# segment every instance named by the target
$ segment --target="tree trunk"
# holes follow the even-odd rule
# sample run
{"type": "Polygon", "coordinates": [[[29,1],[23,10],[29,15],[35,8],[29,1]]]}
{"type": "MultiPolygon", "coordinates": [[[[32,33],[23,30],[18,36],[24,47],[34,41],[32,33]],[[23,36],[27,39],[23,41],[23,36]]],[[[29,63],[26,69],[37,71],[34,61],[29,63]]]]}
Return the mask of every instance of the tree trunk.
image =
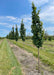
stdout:
{"type": "Polygon", "coordinates": [[[38,73],[40,73],[40,69],[39,58],[39,47],[38,49],[38,73]]]}

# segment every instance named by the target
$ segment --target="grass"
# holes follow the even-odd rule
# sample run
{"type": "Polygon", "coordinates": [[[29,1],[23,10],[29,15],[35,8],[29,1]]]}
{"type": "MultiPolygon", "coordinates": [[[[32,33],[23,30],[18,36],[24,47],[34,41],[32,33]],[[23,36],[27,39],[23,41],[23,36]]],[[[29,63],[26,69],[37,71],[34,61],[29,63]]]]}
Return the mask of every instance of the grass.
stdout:
{"type": "MultiPolygon", "coordinates": [[[[42,50],[40,47],[40,59],[43,63],[44,64],[47,66],[49,66],[51,71],[53,71],[54,69],[54,41],[45,41],[43,45],[42,50]]],[[[24,42],[21,40],[17,41],[19,42],[13,41],[12,40],[13,43],[22,48],[33,54],[35,57],[38,57],[38,49],[33,45],[32,40],[27,40],[24,42]]]]}
{"type": "Polygon", "coordinates": [[[6,39],[0,44],[0,75],[22,75],[22,74],[21,70],[20,65],[17,61],[8,43],[6,39]]]}

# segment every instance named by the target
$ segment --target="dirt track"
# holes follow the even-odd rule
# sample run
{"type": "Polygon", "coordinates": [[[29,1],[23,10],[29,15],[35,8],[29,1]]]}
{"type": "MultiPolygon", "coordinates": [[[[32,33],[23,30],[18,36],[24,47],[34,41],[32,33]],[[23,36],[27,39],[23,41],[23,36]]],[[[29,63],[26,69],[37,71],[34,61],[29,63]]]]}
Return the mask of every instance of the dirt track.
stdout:
{"type": "Polygon", "coordinates": [[[3,40],[0,40],[0,44],[1,44],[3,40]]]}
{"type": "Polygon", "coordinates": [[[51,73],[45,70],[44,70],[39,74],[38,74],[38,70],[36,70],[36,68],[37,62],[35,57],[30,53],[29,53],[26,51],[11,43],[9,43],[11,48],[12,48],[13,51],[17,59],[20,63],[22,68],[23,74],[23,75],[54,75],[54,74],[51,73]]]}

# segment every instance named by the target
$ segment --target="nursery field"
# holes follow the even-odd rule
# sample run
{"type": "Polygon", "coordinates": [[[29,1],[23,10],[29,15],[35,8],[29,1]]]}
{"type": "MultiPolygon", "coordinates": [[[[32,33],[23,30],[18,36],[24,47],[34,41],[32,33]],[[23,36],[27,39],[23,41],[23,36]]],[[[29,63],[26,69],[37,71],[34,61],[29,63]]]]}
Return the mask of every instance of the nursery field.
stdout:
{"type": "MultiPolygon", "coordinates": [[[[4,40],[0,43],[0,75],[22,75],[20,67],[20,65],[14,55],[6,39],[4,40]]],[[[1,41],[1,40],[0,39],[0,41],[1,41]]]]}
{"type": "MultiPolygon", "coordinates": [[[[26,40],[24,43],[20,38],[17,42],[13,40],[2,39],[4,40],[0,40],[0,75],[22,75],[23,71],[23,67],[25,67],[24,70],[25,74],[28,75],[30,74],[28,73],[32,71],[32,67],[34,67],[36,70],[36,74],[38,69],[37,67],[38,63],[37,65],[38,59],[37,60],[38,56],[38,48],[37,50],[36,46],[33,45],[32,40],[26,40]],[[34,61],[36,66],[34,66],[34,62],[33,64],[34,61]],[[29,55],[32,54],[33,54],[33,56],[29,55]],[[31,71],[28,70],[31,69],[31,71]],[[29,60],[28,58],[29,56],[29,60]],[[34,58],[35,56],[35,60],[34,58]],[[31,62],[32,60],[32,64],[31,62]],[[30,66],[31,65],[33,66],[30,66]]],[[[46,41],[43,43],[43,47],[41,48],[40,49],[40,66],[41,70],[40,68],[41,72],[43,71],[43,74],[46,70],[48,74],[46,75],[54,75],[53,72],[54,74],[54,41],[46,41]],[[44,68],[43,66],[44,64],[44,68]],[[53,74],[50,74],[51,73],[53,74]]],[[[33,74],[34,75],[35,71],[33,74]]]]}
{"type": "MultiPolygon", "coordinates": [[[[44,63],[44,65],[49,67],[51,72],[52,71],[54,70],[54,41],[53,40],[51,41],[45,41],[43,44],[43,46],[44,47],[40,48],[40,60],[43,65],[44,63]]],[[[24,43],[22,40],[18,40],[18,42],[11,40],[13,43],[27,51],[31,53],[37,58],[38,56],[38,48],[37,50],[36,46],[33,45],[32,40],[26,40],[24,43]]]]}

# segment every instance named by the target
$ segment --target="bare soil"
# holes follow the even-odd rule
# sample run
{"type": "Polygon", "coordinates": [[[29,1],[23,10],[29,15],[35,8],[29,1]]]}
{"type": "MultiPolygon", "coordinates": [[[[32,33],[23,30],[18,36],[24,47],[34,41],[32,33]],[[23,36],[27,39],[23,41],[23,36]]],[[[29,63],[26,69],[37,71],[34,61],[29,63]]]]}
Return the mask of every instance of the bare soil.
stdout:
{"type": "Polygon", "coordinates": [[[0,40],[0,44],[1,44],[3,40],[0,40]]]}

